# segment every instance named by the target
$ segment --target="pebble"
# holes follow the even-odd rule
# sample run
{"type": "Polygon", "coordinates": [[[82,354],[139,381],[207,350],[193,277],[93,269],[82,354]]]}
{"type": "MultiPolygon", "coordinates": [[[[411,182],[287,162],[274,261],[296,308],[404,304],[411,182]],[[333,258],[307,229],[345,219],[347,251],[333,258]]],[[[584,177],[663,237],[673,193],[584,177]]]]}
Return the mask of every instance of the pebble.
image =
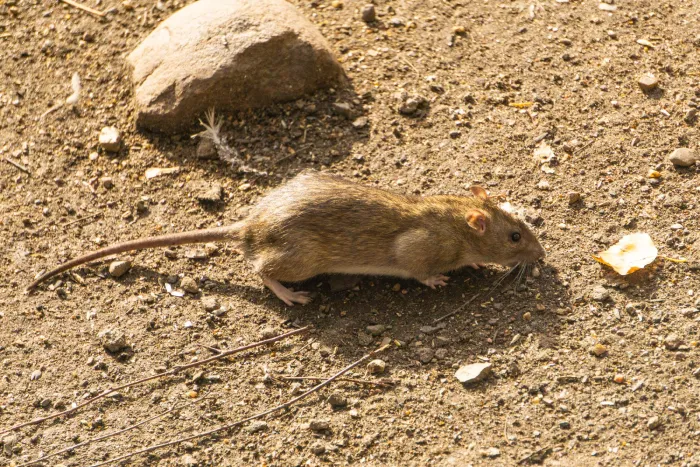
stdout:
{"type": "Polygon", "coordinates": [[[498,448],[492,447],[485,450],[480,451],[480,455],[483,457],[495,458],[500,456],[500,451],[498,448]]]}
{"type": "Polygon", "coordinates": [[[102,177],[100,180],[105,189],[110,189],[114,187],[113,179],[110,177],[102,177]]]}
{"type": "Polygon", "coordinates": [[[670,333],[664,340],[664,344],[667,350],[676,350],[681,346],[682,342],[678,335],[674,333],[670,333]]]}
{"type": "Polygon", "coordinates": [[[654,90],[658,85],[658,80],[653,74],[647,73],[640,77],[638,84],[643,92],[648,92],[654,90]]]}
{"type": "Polygon", "coordinates": [[[386,367],[386,363],[382,360],[380,359],[376,359],[371,361],[370,361],[367,366],[369,373],[374,374],[379,374],[384,373],[386,367]]]}
{"type": "Polygon", "coordinates": [[[654,430],[660,427],[662,423],[660,418],[658,416],[654,416],[650,418],[649,418],[647,422],[647,428],[650,430],[654,430]]]}
{"type": "Polygon", "coordinates": [[[198,286],[195,280],[188,276],[184,276],[180,281],[180,285],[184,291],[193,294],[200,292],[198,286]]]}
{"type": "Polygon", "coordinates": [[[572,205],[576,203],[581,200],[581,194],[578,192],[569,192],[567,196],[569,205],[572,205]]]}
{"type": "Polygon", "coordinates": [[[117,278],[122,276],[128,272],[132,266],[130,261],[112,261],[109,266],[109,274],[113,277],[117,278]]]}
{"type": "Polygon", "coordinates": [[[40,379],[42,373],[40,370],[36,370],[32,372],[30,376],[30,380],[33,381],[40,379]]]}
{"type": "Polygon", "coordinates": [[[368,124],[368,118],[363,116],[356,119],[352,122],[353,127],[357,129],[361,129],[366,127],[368,124]]]}
{"type": "Polygon", "coordinates": [[[316,455],[320,455],[325,453],[326,449],[324,444],[320,442],[314,442],[310,447],[311,452],[316,455]]]}
{"type": "Polygon", "coordinates": [[[469,364],[461,367],[456,371],[455,376],[462,384],[469,384],[474,383],[482,380],[488,377],[492,372],[492,364],[485,362],[483,363],[479,363],[469,364]]]}
{"type": "Polygon", "coordinates": [[[544,191],[546,191],[550,189],[550,185],[548,181],[546,180],[541,180],[537,185],[537,189],[544,191]]]}
{"type": "Polygon", "coordinates": [[[372,336],[362,331],[358,331],[357,335],[359,344],[365,346],[370,345],[373,341],[373,340],[372,336]]]}
{"type": "Polygon", "coordinates": [[[386,330],[386,326],[381,324],[376,324],[378,325],[371,325],[366,327],[366,331],[370,334],[375,337],[379,336],[386,330]]]}
{"type": "Polygon", "coordinates": [[[329,404],[334,408],[341,408],[347,406],[348,403],[346,398],[339,392],[336,391],[331,394],[328,399],[329,404]]]}
{"type": "Polygon", "coordinates": [[[203,187],[204,189],[198,192],[195,196],[198,201],[205,203],[215,203],[220,202],[223,197],[223,189],[221,185],[217,184],[213,184],[208,186],[203,187]]]}
{"type": "Polygon", "coordinates": [[[263,421],[253,421],[246,429],[246,431],[251,434],[266,430],[268,429],[268,425],[267,422],[263,421]]]}
{"type": "Polygon", "coordinates": [[[196,157],[200,159],[205,159],[205,160],[217,158],[217,153],[216,148],[213,142],[210,138],[202,138],[198,144],[196,150],[196,157]]]}
{"type": "Polygon", "coordinates": [[[531,321],[532,317],[531,312],[525,312],[522,317],[523,320],[526,321],[531,321]]]}
{"type": "Polygon", "coordinates": [[[111,152],[115,152],[119,151],[121,144],[121,137],[120,133],[118,129],[114,127],[104,127],[101,131],[99,137],[99,143],[102,148],[106,151],[111,152]]]}
{"type": "Polygon", "coordinates": [[[398,109],[401,114],[406,115],[412,115],[416,113],[419,109],[427,107],[428,103],[427,99],[421,96],[411,96],[402,101],[398,109]]]}
{"type": "Polygon", "coordinates": [[[210,312],[217,310],[220,306],[217,299],[214,297],[206,297],[202,299],[202,305],[205,311],[210,312]]]}
{"type": "Polygon", "coordinates": [[[2,444],[4,448],[5,453],[8,457],[12,455],[14,446],[17,444],[17,436],[13,434],[5,436],[2,440],[2,444]]]}
{"type": "Polygon", "coordinates": [[[621,374],[616,374],[613,379],[614,382],[618,384],[624,384],[626,380],[625,376],[621,374]]]}
{"type": "Polygon", "coordinates": [[[127,347],[126,338],[123,332],[116,330],[108,329],[99,333],[98,336],[104,348],[109,352],[115,353],[127,347]]]}
{"type": "Polygon", "coordinates": [[[418,359],[420,362],[425,364],[430,363],[430,362],[433,358],[435,353],[434,352],[431,348],[425,347],[421,347],[416,350],[416,355],[418,359]]]}
{"type": "Polygon", "coordinates": [[[670,162],[676,166],[683,167],[689,167],[695,164],[699,159],[697,155],[693,150],[686,148],[678,148],[671,153],[668,158],[670,162]]]}
{"type": "Polygon", "coordinates": [[[560,428],[563,429],[568,429],[571,427],[570,422],[566,421],[560,421],[559,424],[560,428]]]}
{"type": "Polygon", "coordinates": [[[609,292],[606,288],[600,285],[594,287],[591,293],[591,298],[595,301],[599,302],[603,302],[607,300],[610,296],[609,292]]]}
{"type": "Polygon", "coordinates": [[[362,20],[367,23],[374,22],[376,19],[376,10],[374,5],[372,4],[367,4],[362,8],[361,13],[362,20]]]}
{"type": "Polygon", "coordinates": [[[328,421],[326,420],[312,420],[309,424],[309,428],[313,431],[326,431],[330,429],[330,425],[328,421]]]}
{"type": "Polygon", "coordinates": [[[461,136],[461,132],[457,130],[453,130],[449,132],[449,136],[450,138],[455,139],[459,138],[461,136]]]}
{"type": "Polygon", "coordinates": [[[601,357],[605,356],[608,352],[608,350],[606,346],[600,343],[596,343],[596,344],[592,346],[589,350],[589,352],[593,355],[597,357],[601,357]]]}
{"type": "Polygon", "coordinates": [[[332,104],[332,107],[335,113],[347,119],[351,119],[353,115],[353,111],[351,105],[345,102],[337,102],[332,104]]]}
{"type": "Polygon", "coordinates": [[[274,327],[265,327],[261,332],[261,338],[264,340],[270,339],[275,337],[279,334],[274,327]]]}

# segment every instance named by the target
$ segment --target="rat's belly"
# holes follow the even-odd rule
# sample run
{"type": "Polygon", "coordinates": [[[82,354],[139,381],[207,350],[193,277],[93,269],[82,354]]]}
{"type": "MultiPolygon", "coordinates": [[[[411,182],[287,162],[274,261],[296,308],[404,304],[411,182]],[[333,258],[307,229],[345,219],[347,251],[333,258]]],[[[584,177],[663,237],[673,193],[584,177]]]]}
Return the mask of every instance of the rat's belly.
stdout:
{"type": "Polygon", "coordinates": [[[328,273],[362,275],[375,275],[392,276],[406,278],[412,278],[413,276],[407,271],[394,267],[365,265],[363,266],[340,266],[331,268],[332,270],[327,271],[328,273]]]}

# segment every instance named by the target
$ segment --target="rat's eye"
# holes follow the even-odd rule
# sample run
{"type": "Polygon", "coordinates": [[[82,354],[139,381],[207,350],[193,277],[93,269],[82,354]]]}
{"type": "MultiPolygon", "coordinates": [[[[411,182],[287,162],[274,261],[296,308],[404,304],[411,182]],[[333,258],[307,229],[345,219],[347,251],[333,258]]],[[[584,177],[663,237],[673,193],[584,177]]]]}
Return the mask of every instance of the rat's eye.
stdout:
{"type": "Polygon", "coordinates": [[[521,237],[520,233],[516,232],[515,232],[511,234],[511,240],[514,242],[518,242],[521,238],[521,237]]]}

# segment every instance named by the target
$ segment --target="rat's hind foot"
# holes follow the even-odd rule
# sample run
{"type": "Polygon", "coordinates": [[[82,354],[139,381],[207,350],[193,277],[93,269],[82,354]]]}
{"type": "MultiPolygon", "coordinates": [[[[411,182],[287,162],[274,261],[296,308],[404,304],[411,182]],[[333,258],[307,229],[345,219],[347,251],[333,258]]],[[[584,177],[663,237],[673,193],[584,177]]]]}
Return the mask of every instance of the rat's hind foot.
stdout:
{"type": "Polygon", "coordinates": [[[292,306],[296,303],[304,305],[310,302],[311,299],[308,292],[302,291],[295,292],[286,287],[276,280],[264,276],[262,277],[264,285],[270,289],[273,293],[287,305],[292,306]]]}
{"type": "Polygon", "coordinates": [[[434,289],[438,286],[445,286],[447,285],[446,281],[449,280],[449,277],[444,275],[436,275],[421,281],[420,282],[434,289]]]}

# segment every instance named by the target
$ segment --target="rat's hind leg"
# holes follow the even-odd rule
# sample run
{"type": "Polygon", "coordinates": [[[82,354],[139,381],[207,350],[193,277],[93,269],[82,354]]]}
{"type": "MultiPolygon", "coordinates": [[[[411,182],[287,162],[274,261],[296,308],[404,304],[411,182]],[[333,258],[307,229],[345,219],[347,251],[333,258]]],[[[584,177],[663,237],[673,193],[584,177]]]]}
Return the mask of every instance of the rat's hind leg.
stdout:
{"type": "Polygon", "coordinates": [[[445,286],[447,285],[446,281],[449,280],[449,277],[444,275],[436,275],[420,281],[420,282],[434,289],[438,286],[445,286]]]}
{"type": "Polygon", "coordinates": [[[276,280],[270,278],[262,274],[263,283],[267,287],[280,299],[287,305],[292,306],[296,303],[304,305],[310,302],[311,298],[307,295],[310,293],[303,291],[299,291],[295,292],[289,289],[276,280]]]}

